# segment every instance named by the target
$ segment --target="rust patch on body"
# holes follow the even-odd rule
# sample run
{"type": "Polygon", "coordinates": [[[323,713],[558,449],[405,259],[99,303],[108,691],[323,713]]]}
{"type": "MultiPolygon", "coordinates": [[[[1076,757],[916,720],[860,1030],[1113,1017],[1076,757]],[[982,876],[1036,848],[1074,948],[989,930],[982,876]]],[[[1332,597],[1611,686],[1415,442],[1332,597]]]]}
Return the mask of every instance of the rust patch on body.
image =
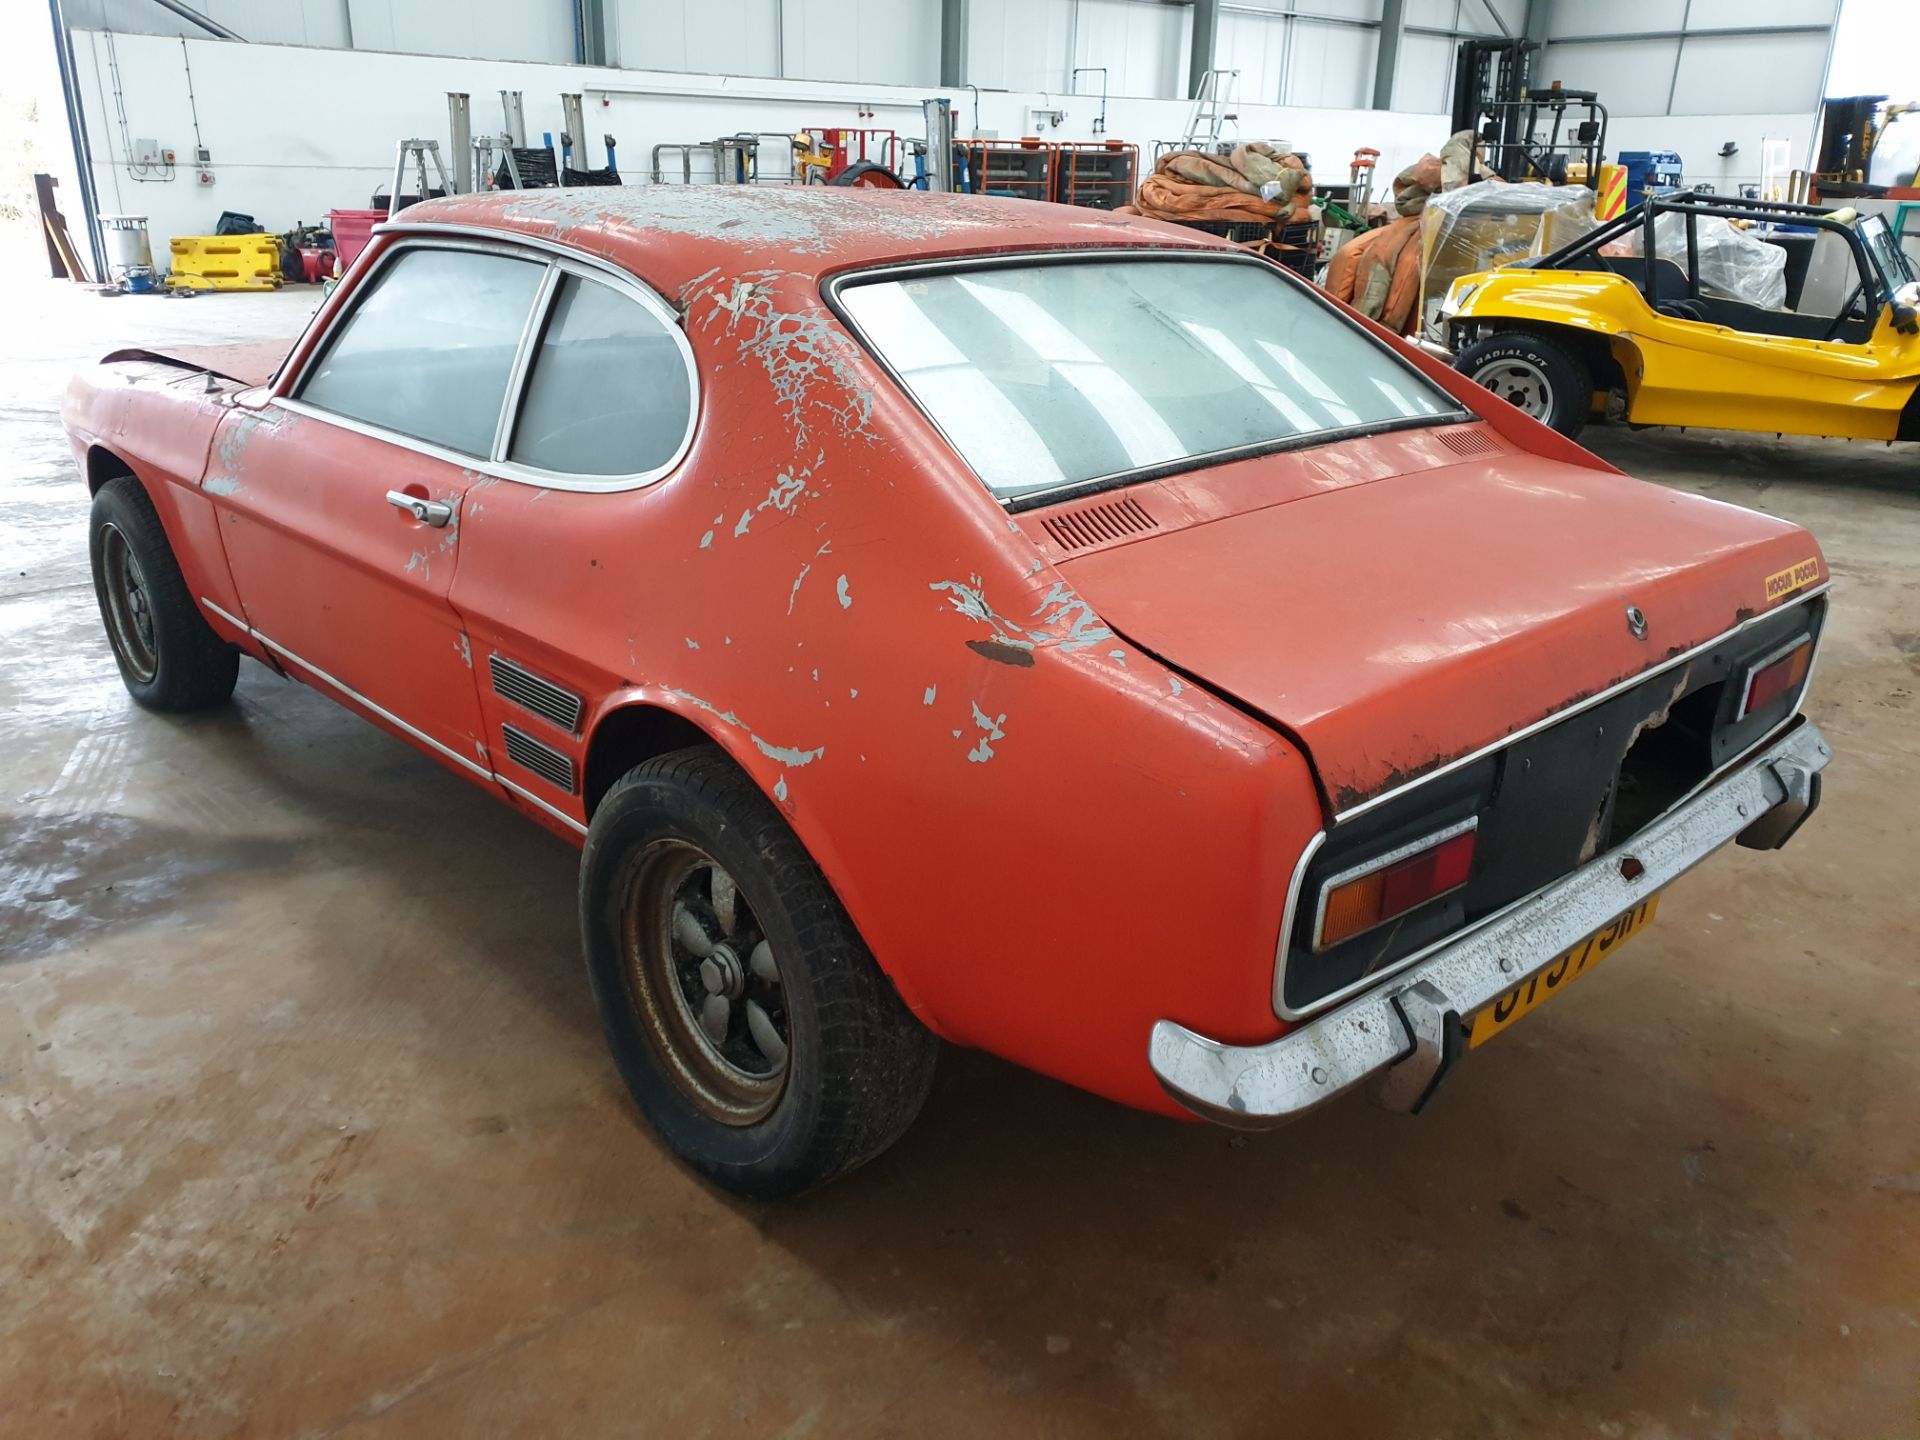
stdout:
{"type": "Polygon", "coordinates": [[[965,641],[967,648],[992,661],[1021,668],[1031,668],[1035,663],[1034,651],[1002,639],[992,638],[965,641]]]}

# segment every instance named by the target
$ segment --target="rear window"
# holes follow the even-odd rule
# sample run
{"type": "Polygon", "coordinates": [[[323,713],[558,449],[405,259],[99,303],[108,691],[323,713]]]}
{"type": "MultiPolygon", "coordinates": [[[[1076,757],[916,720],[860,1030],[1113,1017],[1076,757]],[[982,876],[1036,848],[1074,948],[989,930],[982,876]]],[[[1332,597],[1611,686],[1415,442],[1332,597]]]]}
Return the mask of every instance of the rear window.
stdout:
{"type": "Polygon", "coordinates": [[[996,496],[1011,500],[1142,471],[1163,471],[1224,452],[1245,452],[1349,431],[1459,417],[1456,402],[1343,315],[1300,291],[1264,263],[1146,257],[1006,265],[850,282],[837,297],[867,345],[897,373],[914,398],[996,496]]]}

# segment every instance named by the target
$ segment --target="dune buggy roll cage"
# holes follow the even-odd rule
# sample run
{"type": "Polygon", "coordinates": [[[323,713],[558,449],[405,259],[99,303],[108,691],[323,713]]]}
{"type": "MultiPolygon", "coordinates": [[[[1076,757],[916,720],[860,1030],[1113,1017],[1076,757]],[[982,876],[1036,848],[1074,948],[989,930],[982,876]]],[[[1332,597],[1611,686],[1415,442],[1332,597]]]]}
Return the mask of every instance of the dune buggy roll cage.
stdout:
{"type": "MultiPolygon", "coordinates": [[[[1892,291],[1878,264],[1853,226],[1832,218],[1833,207],[1714,195],[1689,190],[1648,197],[1638,206],[1533,263],[1532,269],[1591,269],[1575,262],[1598,256],[1600,248],[1640,227],[1644,229],[1642,255],[1647,261],[1641,287],[1650,308],[1657,309],[1662,300],[1700,299],[1697,221],[1701,217],[1751,222],[1770,220],[1838,233],[1850,248],[1872,308],[1893,301],[1892,291]],[[1686,215],[1687,285],[1684,295],[1661,295],[1655,236],[1656,217],[1669,212],[1686,215]]],[[[1842,319],[1858,297],[1857,291],[1840,310],[1842,319]]]]}

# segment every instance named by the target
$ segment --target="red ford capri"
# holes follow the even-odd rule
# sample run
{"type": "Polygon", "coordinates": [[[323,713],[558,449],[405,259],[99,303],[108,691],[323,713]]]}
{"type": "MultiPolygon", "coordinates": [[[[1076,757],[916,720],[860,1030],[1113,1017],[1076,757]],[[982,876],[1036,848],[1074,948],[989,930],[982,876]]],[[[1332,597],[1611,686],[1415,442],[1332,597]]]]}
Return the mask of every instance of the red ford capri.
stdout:
{"type": "Polygon", "coordinates": [[[291,351],[118,352],[74,380],[64,414],[92,498],[92,558],[103,622],[129,691],[145,707],[188,712],[227,700],[242,656],[316,688],[583,848],[578,903],[588,971],[616,1063],[646,1119],[689,1165],[737,1193],[784,1195],[833,1178],[885,1149],[921,1106],[940,1039],[981,1048],[1129,1105],[1249,1127],[1276,1125],[1353,1090],[1417,1111],[1461,1057],[1564,988],[1654,916],[1660,888],[1728,841],[1777,848],[1815,807],[1829,745],[1798,712],[1822,629],[1828,575],[1815,541],[1793,524],[1630,479],[1264,261],[1183,228],[1030,202],[868,191],[658,187],[464,197],[416,205],[379,235],[291,351]]]}

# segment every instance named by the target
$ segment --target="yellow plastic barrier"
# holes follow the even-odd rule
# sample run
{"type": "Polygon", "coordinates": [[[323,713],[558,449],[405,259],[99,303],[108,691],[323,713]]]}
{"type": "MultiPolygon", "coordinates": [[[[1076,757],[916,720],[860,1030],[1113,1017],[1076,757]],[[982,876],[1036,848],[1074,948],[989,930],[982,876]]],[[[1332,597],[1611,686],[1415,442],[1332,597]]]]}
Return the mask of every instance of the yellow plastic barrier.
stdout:
{"type": "Polygon", "coordinates": [[[212,290],[272,290],[282,285],[279,238],[266,234],[217,236],[174,236],[170,242],[170,287],[177,289],[212,290]]]}

